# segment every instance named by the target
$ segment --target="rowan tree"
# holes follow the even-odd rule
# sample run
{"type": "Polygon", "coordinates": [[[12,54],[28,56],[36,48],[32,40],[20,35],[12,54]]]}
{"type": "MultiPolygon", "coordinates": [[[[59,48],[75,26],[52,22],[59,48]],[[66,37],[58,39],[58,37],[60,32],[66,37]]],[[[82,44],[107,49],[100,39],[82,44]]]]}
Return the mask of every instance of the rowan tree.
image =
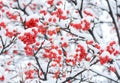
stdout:
{"type": "Polygon", "coordinates": [[[0,0],[0,66],[1,70],[0,75],[0,81],[6,83],[10,82],[19,83],[47,83],[51,82],[56,83],[85,83],[83,82],[90,83],[119,83],[120,77],[120,71],[119,67],[120,57],[120,34],[119,30],[120,24],[120,0],[0,0]],[[108,34],[106,37],[106,32],[108,34]]]}

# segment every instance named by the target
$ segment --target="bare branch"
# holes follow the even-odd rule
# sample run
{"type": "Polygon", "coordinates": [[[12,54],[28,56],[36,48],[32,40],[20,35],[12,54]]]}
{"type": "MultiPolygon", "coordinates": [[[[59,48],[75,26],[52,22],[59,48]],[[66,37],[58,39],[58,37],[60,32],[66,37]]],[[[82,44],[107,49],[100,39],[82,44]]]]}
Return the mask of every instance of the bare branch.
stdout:
{"type": "Polygon", "coordinates": [[[66,83],[68,81],[73,79],[84,72],[85,71],[87,70],[85,69],[83,70],[71,77],[66,78],[66,80],[61,83],[66,83]]]}
{"type": "Polygon", "coordinates": [[[110,12],[109,13],[112,19],[115,26],[115,30],[117,35],[119,45],[120,47],[120,38],[119,29],[117,28],[119,28],[114,16],[114,14],[112,10],[111,6],[108,0],[106,0],[108,5],[109,10],[110,12]]]}
{"type": "Polygon", "coordinates": [[[108,79],[115,82],[116,83],[120,83],[118,81],[111,78],[102,74],[95,71],[91,69],[89,70],[95,73],[108,79]]]}

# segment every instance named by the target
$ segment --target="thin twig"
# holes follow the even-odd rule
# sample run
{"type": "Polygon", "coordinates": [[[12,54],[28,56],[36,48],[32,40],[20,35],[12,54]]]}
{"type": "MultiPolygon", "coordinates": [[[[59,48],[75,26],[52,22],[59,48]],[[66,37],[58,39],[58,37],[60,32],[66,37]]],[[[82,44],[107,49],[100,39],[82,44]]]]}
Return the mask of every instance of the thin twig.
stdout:
{"type": "Polygon", "coordinates": [[[106,0],[108,5],[109,10],[110,12],[109,13],[113,21],[115,28],[115,29],[117,36],[119,45],[120,47],[120,38],[119,29],[117,28],[119,28],[114,16],[114,14],[112,10],[111,6],[108,0],[106,0]]]}
{"type": "Polygon", "coordinates": [[[46,41],[44,40],[41,44],[41,45],[38,49],[34,54],[35,55],[33,55],[36,61],[39,68],[43,74],[44,75],[44,79],[42,80],[45,80],[45,74],[46,74],[43,70],[40,64],[37,56],[36,56],[38,52],[42,49],[43,43],[46,41]]]}
{"type": "Polygon", "coordinates": [[[108,79],[115,82],[116,83],[120,83],[118,81],[111,78],[102,74],[95,71],[91,69],[89,70],[95,73],[108,79]]]}
{"type": "Polygon", "coordinates": [[[85,71],[87,70],[85,69],[83,70],[71,77],[66,78],[66,80],[61,83],[66,83],[68,81],[73,79],[85,71]]]}

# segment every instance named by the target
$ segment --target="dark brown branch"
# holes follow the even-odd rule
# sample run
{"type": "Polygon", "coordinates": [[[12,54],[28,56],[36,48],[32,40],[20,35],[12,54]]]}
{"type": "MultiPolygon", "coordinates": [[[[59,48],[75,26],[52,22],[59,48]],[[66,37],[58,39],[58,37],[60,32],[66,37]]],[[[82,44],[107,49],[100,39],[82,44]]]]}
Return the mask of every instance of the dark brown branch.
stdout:
{"type": "Polygon", "coordinates": [[[41,44],[41,45],[38,49],[34,54],[35,57],[40,50],[41,50],[42,46],[45,41],[45,39],[41,44]]]}
{"type": "Polygon", "coordinates": [[[103,75],[97,72],[92,70],[92,69],[89,70],[95,73],[108,79],[115,82],[116,83],[120,83],[118,81],[108,77],[108,76],[103,75]]]}
{"type": "Polygon", "coordinates": [[[14,9],[19,9],[20,10],[25,14],[28,16],[30,15],[24,10],[27,8],[22,9],[20,6],[19,0],[16,0],[18,5],[18,6],[19,7],[14,9]]]}
{"type": "Polygon", "coordinates": [[[93,6],[98,9],[101,9],[103,11],[110,12],[106,9],[101,7],[97,7],[95,4],[91,3],[88,4],[92,6],[93,6]]]}
{"type": "Polygon", "coordinates": [[[26,10],[26,9],[32,2],[32,0],[24,7],[23,11],[24,10],[26,10]]]}
{"type": "Polygon", "coordinates": [[[82,19],[83,17],[82,13],[83,5],[83,0],[81,0],[81,5],[79,11],[78,9],[79,14],[81,17],[82,19]]]}
{"type": "MultiPolygon", "coordinates": [[[[115,19],[111,6],[108,0],[106,0],[108,5],[109,10],[110,12],[109,13],[113,21],[115,27],[116,35],[117,33],[118,43],[120,47],[120,38],[119,29],[117,28],[119,28],[115,19]]],[[[117,71],[115,73],[118,78],[119,80],[120,78],[120,76],[117,71]]]]}
{"type": "Polygon", "coordinates": [[[85,71],[87,70],[85,69],[83,70],[71,77],[66,78],[66,80],[61,83],[66,83],[68,81],[73,79],[85,71]]]}
{"type": "Polygon", "coordinates": [[[71,34],[71,35],[75,35],[73,36],[80,38],[81,40],[85,40],[85,38],[81,36],[75,34],[63,28],[59,28],[62,30],[71,34]]]}
{"type": "Polygon", "coordinates": [[[0,53],[0,55],[6,51],[5,49],[11,46],[15,41],[17,36],[13,36],[15,37],[12,39],[8,45],[7,46],[5,42],[4,44],[2,37],[0,35],[0,37],[3,47],[0,53]]]}
{"type": "MultiPolygon", "coordinates": [[[[93,63],[89,65],[91,66],[99,62],[99,60],[97,60],[93,63]]],[[[96,58],[97,57],[93,57],[92,61],[91,62],[96,58]]]]}
{"type": "Polygon", "coordinates": [[[3,41],[2,36],[0,36],[1,42],[2,42],[2,46],[3,46],[1,51],[0,54],[0,55],[4,52],[5,46],[5,45],[3,41]]]}
{"type": "Polygon", "coordinates": [[[42,68],[38,60],[37,56],[34,56],[35,59],[39,68],[44,75],[45,73],[42,68]]]}
{"type": "Polygon", "coordinates": [[[87,31],[89,32],[95,42],[99,43],[94,35],[93,31],[91,30],[87,31]]]}
{"type": "Polygon", "coordinates": [[[41,45],[38,49],[34,54],[35,55],[33,55],[36,61],[38,66],[42,73],[43,73],[44,77],[42,80],[46,80],[45,74],[46,76],[46,74],[43,70],[40,64],[37,56],[36,56],[38,52],[42,49],[43,43],[46,41],[44,40],[41,44],[41,45]]]}
{"type": "Polygon", "coordinates": [[[2,44],[3,48],[5,45],[3,41],[2,36],[0,36],[0,37],[2,44]]]}
{"type": "Polygon", "coordinates": [[[72,2],[76,5],[77,5],[77,1],[75,0],[76,1],[72,0],[72,2]]]}
{"type": "Polygon", "coordinates": [[[115,29],[117,36],[119,45],[120,47],[120,38],[119,29],[117,28],[119,28],[116,21],[115,22],[114,14],[113,14],[111,6],[108,0],[106,0],[108,5],[109,10],[110,12],[109,13],[113,21],[115,28],[115,29]]]}
{"type": "Polygon", "coordinates": [[[47,65],[47,69],[45,75],[45,80],[47,80],[47,76],[50,65],[50,63],[53,61],[51,60],[50,60],[47,65]]]}
{"type": "Polygon", "coordinates": [[[14,36],[14,37],[10,42],[9,44],[5,46],[5,48],[9,47],[11,44],[15,42],[17,36],[14,36]]]}

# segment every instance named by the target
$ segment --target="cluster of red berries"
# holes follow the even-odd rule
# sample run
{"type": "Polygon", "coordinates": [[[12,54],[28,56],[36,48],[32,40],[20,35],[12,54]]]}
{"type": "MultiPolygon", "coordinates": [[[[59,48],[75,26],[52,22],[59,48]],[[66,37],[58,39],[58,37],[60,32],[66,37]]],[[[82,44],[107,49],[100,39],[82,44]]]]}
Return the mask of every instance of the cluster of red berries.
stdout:
{"type": "Polygon", "coordinates": [[[86,21],[88,20],[82,20],[84,21],[80,21],[80,23],[70,23],[71,26],[78,30],[81,30],[86,31],[90,29],[90,22],[86,21]],[[85,24],[84,25],[84,26],[81,25],[85,24]]]}
{"type": "Polygon", "coordinates": [[[25,24],[26,28],[30,28],[37,27],[39,25],[37,23],[40,21],[37,19],[31,18],[31,19],[25,22],[25,24]]]}
{"type": "Polygon", "coordinates": [[[24,44],[28,45],[32,44],[36,42],[37,31],[34,29],[32,29],[32,31],[33,33],[28,32],[24,33],[24,35],[23,36],[19,36],[19,38],[24,44]]]}
{"type": "Polygon", "coordinates": [[[74,55],[74,58],[79,61],[81,61],[86,58],[87,54],[85,48],[81,45],[80,44],[78,45],[76,50],[77,54],[74,55]]]}

